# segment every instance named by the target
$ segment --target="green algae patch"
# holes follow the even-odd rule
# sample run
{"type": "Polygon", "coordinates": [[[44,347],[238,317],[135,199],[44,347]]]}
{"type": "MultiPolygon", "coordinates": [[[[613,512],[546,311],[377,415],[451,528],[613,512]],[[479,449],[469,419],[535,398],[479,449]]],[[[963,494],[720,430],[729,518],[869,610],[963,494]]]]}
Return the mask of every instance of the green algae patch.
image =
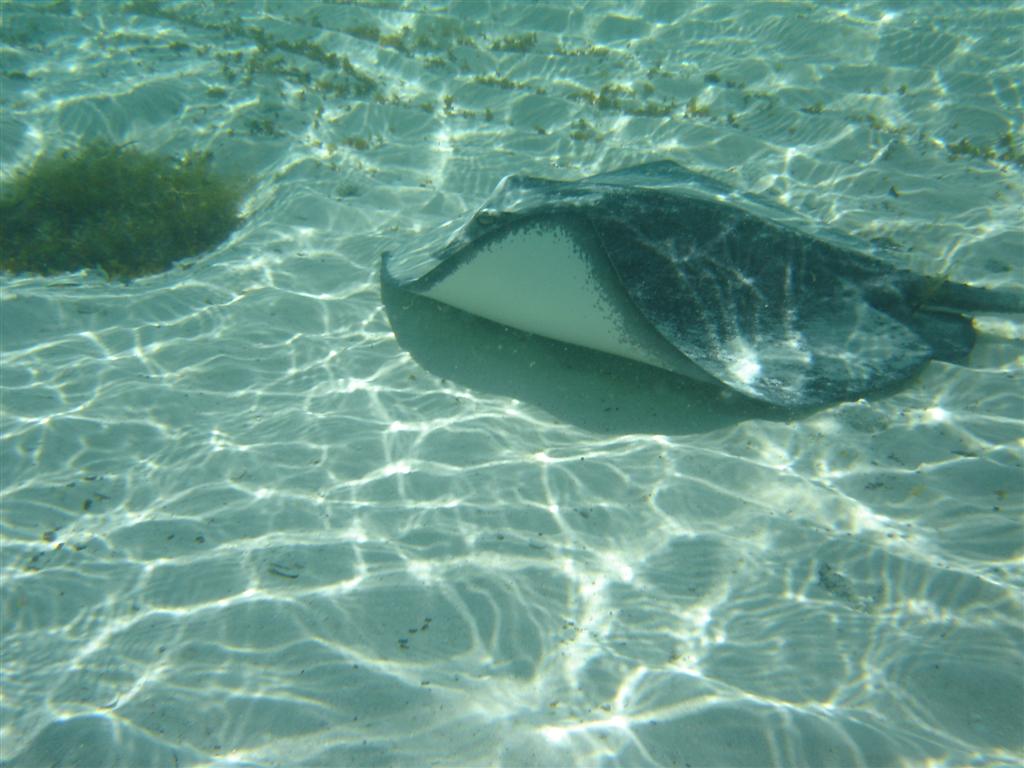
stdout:
{"type": "Polygon", "coordinates": [[[101,140],[56,155],[40,157],[29,170],[4,182],[0,197],[0,271],[51,275],[94,268],[110,278],[124,280],[168,270],[176,261],[199,254],[222,242],[237,226],[244,189],[240,183],[213,173],[210,153],[190,153],[179,161],[101,140]]]}

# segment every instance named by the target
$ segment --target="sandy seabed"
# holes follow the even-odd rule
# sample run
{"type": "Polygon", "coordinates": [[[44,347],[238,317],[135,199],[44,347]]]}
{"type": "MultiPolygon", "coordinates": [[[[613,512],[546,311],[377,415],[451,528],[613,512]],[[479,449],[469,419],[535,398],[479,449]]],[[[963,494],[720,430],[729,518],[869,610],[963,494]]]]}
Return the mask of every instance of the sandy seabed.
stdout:
{"type": "Polygon", "coordinates": [[[508,172],[565,178],[666,158],[778,201],[840,231],[884,243],[907,267],[987,286],[1022,290],[1021,4],[575,3],[7,3],[1,7],[0,158],[8,176],[40,154],[96,136],[170,154],[209,149],[221,169],[252,180],[241,228],[216,250],[170,272],[121,285],[92,272],[55,277],[2,276],[0,311],[2,610],[0,758],[5,766],[684,765],[695,766],[1014,765],[1024,757],[1024,662],[1021,591],[1024,400],[1020,317],[983,317],[969,366],[932,363],[904,390],[788,418],[708,388],[496,327],[442,307],[380,292],[379,255],[479,203],[508,172]]]}

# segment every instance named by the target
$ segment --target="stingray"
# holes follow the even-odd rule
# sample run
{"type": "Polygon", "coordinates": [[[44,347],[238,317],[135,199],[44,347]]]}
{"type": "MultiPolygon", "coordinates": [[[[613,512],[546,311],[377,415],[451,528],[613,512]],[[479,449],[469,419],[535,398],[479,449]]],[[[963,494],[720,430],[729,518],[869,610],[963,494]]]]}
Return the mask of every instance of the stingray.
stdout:
{"type": "Polygon", "coordinates": [[[788,408],[815,407],[855,399],[904,384],[932,359],[963,364],[976,341],[970,314],[1023,311],[1024,303],[1020,294],[974,287],[903,269],[874,252],[870,244],[808,225],[806,220],[765,199],[743,194],[667,160],[569,181],[556,181],[516,174],[506,177],[477,211],[445,224],[403,249],[384,252],[381,277],[401,288],[517,329],[638,361],[700,380],[715,381],[750,398],[788,408]]]}

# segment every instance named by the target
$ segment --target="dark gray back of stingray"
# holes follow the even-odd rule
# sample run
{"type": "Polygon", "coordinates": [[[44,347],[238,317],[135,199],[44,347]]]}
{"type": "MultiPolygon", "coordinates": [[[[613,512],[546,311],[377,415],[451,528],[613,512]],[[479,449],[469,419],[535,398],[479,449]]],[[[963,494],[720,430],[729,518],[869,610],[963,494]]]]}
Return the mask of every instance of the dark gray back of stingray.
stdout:
{"type": "Polygon", "coordinates": [[[590,219],[631,298],[665,338],[708,372],[741,391],[781,405],[808,405],[849,399],[905,381],[932,357],[961,361],[971,349],[975,338],[970,321],[959,315],[932,311],[914,305],[926,288],[923,277],[886,267],[883,262],[751,215],[739,208],[652,192],[637,191],[609,196],[607,214],[590,219]]]}
{"type": "Polygon", "coordinates": [[[954,311],[929,309],[922,304],[942,281],[895,268],[832,235],[812,234],[799,228],[792,214],[766,201],[740,195],[670,162],[662,161],[574,182],[555,182],[519,176],[508,177],[468,226],[466,234],[475,238],[516,218],[533,219],[567,214],[589,223],[633,303],[672,345],[724,384],[759,399],[786,406],[809,406],[850,399],[899,384],[915,374],[930,358],[961,361],[973,347],[974,335],[970,321],[954,311]]]}

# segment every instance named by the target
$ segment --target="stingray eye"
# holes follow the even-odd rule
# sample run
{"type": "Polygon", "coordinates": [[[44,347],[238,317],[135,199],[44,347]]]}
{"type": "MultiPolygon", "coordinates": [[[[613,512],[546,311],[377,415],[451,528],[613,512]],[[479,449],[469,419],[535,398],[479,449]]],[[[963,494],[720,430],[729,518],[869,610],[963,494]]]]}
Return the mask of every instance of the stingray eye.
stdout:
{"type": "Polygon", "coordinates": [[[492,210],[480,210],[475,217],[475,222],[479,227],[488,228],[494,226],[500,220],[500,215],[496,212],[492,210]]]}

